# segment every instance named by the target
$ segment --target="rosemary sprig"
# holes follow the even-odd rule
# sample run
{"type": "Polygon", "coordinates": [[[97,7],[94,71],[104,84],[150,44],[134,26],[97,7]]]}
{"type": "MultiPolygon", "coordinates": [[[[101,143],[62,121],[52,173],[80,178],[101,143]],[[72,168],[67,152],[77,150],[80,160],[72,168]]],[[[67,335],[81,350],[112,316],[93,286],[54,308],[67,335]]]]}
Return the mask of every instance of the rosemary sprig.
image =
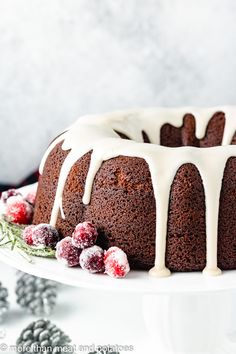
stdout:
{"type": "MultiPolygon", "coordinates": [[[[54,250],[50,248],[39,248],[30,246],[26,244],[22,237],[22,233],[25,227],[26,226],[19,225],[9,222],[2,217],[0,219],[0,247],[10,245],[12,250],[16,248],[24,252],[19,252],[23,257],[23,253],[26,253],[27,255],[34,256],[50,258],[55,258],[55,250],[54,250]]],[[[30,259],[25,254],[24,257],[28,259],[28,262],[30,259]]]]}

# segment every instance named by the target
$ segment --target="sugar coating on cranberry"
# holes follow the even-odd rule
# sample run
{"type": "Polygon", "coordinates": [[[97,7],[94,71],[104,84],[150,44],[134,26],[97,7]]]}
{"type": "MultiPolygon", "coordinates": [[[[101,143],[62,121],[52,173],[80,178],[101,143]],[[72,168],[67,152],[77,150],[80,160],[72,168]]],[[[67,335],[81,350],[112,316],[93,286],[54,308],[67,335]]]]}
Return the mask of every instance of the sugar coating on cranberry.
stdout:
{"type": "Polygon", "coordinates": [[[32,191],[28,193],[25,197],[25,198],[30,204],[35,205],[36,193],[37,192],[32,191]]]}
{"type": "Polygon", "coordinates": [[[82,251],[72,245],[72,238],[68,236],[63,239],[57,243],[56,248],[56,257],[59,262],[70,267],[76,266],[79,265],[79,260],[81,252],[82,251]]]}
{"type": "Polygon", "coordinates": [[[21,193],[15,189],[10,189],[8,190],[3,192],[1,196],[1,201],[4,203],[6,203],[8,198],[12,197],[13,196],[17,196],[17,195],[21,196],[21,193]]]}
{"type": "Polygon", "coordinates": [[[23,231],[22,236],[25,242],[29,245],[33,245],[32,233],[35,226],[36,225],[30,225],[26,227],[23,231]]]}
{"type": "Polygon", "coordinates": [[[72,235],[72,244],[76,247],[83,249],[93,246],[95,243],[98,235],[96,227],[90,222],[82,222],[84,223],[79,223],[76,227],[72,235]]]}
{"type": "Polygon", "coordinates": [[[12,196],[7,199],[6,204],[5,214],[9,221],[20,224],[28,224],[32,221],[33,213],[33,209],[32,205],[27,202],[21,195],[15,195],[17,196],[12,196]]]}
{"type": "Polygon", "coordinates": [[[32,242],[34,246],[37,246],[55,248],[57,243],[59,240],[59,234],[56,228],[48,224],[38,224],[33,228],[32,233],[32,242]]]}
{"type": "Polygon", "coordinates": [[[117,247],[112,247],[106,251],[105,250],[104,255],[105,273],[112,277],[116,278],[120,278],[125,277],[130,270],[130,268],[127,257],[126,253],[124,251],[117,247]]]}
{"type": "Polygon", "coordinates": [[[81,268],[92,273],[103,273],[105,269],[104,264],[104,252],[101,247],[95,245],[95,246],[90,247],[83,250],[82,251],[80,255],[80,264],[81,268]]]}

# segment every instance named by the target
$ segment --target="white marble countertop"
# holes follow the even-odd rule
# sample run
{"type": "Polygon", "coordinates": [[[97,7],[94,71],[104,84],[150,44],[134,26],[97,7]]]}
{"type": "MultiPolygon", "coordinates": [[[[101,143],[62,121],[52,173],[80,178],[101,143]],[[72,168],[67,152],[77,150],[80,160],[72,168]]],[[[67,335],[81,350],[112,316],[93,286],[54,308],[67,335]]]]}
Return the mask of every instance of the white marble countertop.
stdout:
{"type": "MultiPolygon", "coordinates": [[[[134,350],[129,352],[132,354],[143,354],[149,343],[142,318],[141,305],[141,298],[139,295],[125,294],[91,290],[87,290],[63,285],[59,285],[57,304],[54,313],[48,318],[54,323],[70,335],[73,344],[78,346],[109,345],[126,345],[133,346],[134,350]]],[[[0,323],[0,343],[7,343],[8,349],[7,354],[15,352],[9,348],[14,344],[22,329],[26,327],[30,322],[39,318],[28,314],[17,305],[14,292],[16,279],[16,271],[12,268],[0,262],[1,272],[1,281],[3,285],[9,289],[10,310],[7,318],[4,323],[0,323]]],[[[87,352],[80,349],[77,354],[83,353],[87,354],[87,352]]],[[[0,353],[4,353],[3,352],[0,345],[0,353]]],[[[130,353],[126,351],[124,353],[130,353]]]]}

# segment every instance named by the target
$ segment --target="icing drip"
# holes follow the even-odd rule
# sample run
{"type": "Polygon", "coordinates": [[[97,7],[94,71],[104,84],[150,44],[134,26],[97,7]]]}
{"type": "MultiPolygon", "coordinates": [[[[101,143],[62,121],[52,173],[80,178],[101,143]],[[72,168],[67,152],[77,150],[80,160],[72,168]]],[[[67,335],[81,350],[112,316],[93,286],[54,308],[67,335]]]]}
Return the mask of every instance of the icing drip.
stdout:
{"type": "Polygon", "coordinates": [[[126,156],[143,158],[149,165],[156,205],[156,246],[155,267],[150,270],[150,274],[156,276],[167,276],[171,273],[165,266],[166,242],[169,201],[172,182],[179,168],[186,163],[193,163],[198,169],[202,179],[205,193],[206,215],[206,225],[207,263],[203,273],[217,276],[220,272],[217,266],[217,234],[220,193],[225,164],[230,156],[236,156],[236,146],[229,145],[236,129],[236,120],[234,116],[235,109],[231,107],[200,109],[192,108],[170,109],[150,109],[133,111],[117,112],[110,114],[82,117],[67,131],[52,143],[41,162],[41,171],[48,155],[57,143],[63,141],[62,149],[69,152],[62,166],[60,174],[50,222],[55,227],[59,211],[64,219],[65,215],[62,208],[62,196],[67,177],[71,169],[78,159],[88,152],[92,150],[91,161],[86,180],[83,200],[83,204],[89,204],[95,176],[104,161],[121,155],[126,156]],[[189,147],[171,148],[160,146],[160,129],[164,124],[169,123],[177,127],[182,127],[183,117],[186,113],[192,113],[196,119],[196,137],[201,140],[205,135],[208,122],[216,111],[224,111],[226,116],[225,130],[222,144],[227,146],[200,149],[195,147],[189,147]],[[146,132],[152,144],[143,143],[142,131],[146,132]],[[132,140],[121,140],[115,130],[128,136],[132,140]]]}
{"type": "Polygon", "coordinates": [[[62,199],[61,197],[60,200],[59,206],[62,219],[64,219],[65,221],[65,216],[63,208],[63,204],[62,199]]]}

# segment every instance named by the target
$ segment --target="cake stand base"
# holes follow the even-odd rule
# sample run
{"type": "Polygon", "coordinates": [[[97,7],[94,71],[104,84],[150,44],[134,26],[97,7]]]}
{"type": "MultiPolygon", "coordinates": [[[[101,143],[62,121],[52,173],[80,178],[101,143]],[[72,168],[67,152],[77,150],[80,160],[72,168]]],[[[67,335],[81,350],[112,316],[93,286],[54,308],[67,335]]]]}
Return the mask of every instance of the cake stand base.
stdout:
{"type": "Polygon", "coordinates": [[[163,295],[149,294],[143,296],[143,315],[147,331],[150,338],[150,349],[153,354],[225,354],[231,354],[236,353],[236,345],[227,334],[230,330],[230,316],[232,312],[233,298],[232,291],[222,292],[192,293],[173,294],[161,294],[163,295]]]}

